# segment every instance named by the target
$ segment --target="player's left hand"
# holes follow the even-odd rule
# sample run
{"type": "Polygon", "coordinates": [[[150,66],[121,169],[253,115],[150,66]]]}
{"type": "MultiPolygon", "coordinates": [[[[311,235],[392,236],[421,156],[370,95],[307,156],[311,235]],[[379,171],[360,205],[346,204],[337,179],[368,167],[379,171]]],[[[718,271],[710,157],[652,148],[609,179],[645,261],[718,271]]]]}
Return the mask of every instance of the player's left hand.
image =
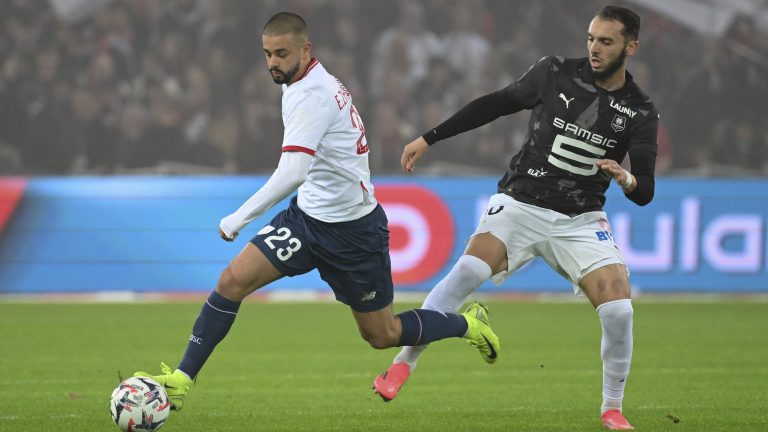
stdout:
{"type": "Polygon", "coordinates": [[[233,239],[236,239],[238,235],[238,233],[234,233],[231,237],[229,236],[220,228],[219,230],[219,234],[222,239],[228,242],[231,242],[235,240],[233,239]]]}
{"type": "Polygon", "coordinates": [[[419,137],[405,146],[401,158],[401,167],[405,173],[410,174],[414,172],[416,163],[427,151],[429,148],[429,144],[421,137],[419,137]]]}
{"type": "Polygon", "coordinates": [[[612,177],[616,183],[621,186],[625,193],[631,192],[636,187],[636,181],[633,175],[620,166],[616,161],[609,159],[599,159],[596,163],[598,168],[612,177]]]}

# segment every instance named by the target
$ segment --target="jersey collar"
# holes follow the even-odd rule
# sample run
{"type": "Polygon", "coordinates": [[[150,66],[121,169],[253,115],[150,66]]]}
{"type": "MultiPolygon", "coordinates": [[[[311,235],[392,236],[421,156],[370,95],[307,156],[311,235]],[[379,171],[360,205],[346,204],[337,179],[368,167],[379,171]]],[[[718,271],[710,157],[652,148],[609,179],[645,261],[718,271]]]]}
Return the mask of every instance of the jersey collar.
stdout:
{"type": "Polygon", "coordinates": [[[292,83],[293,85],[302,79],[307,76],[307,75],[319,62],[316,58],[312,57],[306,68],[294,83],[292,83]]]}

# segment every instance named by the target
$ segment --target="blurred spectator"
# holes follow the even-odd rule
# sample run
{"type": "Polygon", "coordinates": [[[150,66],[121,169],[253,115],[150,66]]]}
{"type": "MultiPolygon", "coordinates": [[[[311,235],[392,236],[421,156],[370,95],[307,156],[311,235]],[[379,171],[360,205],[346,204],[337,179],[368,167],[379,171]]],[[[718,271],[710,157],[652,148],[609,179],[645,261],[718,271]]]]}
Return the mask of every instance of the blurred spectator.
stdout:
{"type": "Polygon", "coordinates": [[[429,64],[432,58],[442,55],[442,46],[438,38],[426,27],[424,17],[425,13],[424,6],[420,3],[409,0],[401,0],[397,2],[398,8],[398,21],[379,36],[374,43],[370,61],[371,70],[369,83],[371,96],[376,97],[387,95],[386,88],[382,84],[389,78],[392,73],[402,73],[399,78],[404,88],[410,91],[429,76],[429,64]]]}
{"type": "Polygon", "coordinates": [[[417,130],[409,123],[404,121],[400,118],[397,106],[388,100],[376,104],[373,111],[372,126],[367,127],[366,132],[368,141],[371,145],[371,165],[374,170],[396,171],[400,165],[400,159],[402,152],[403,142],[407,142],[410,137],[417,134],[417,130]]]}
{"type": "Polygon", "coordinates": [[[68,84],[57,80],[61,60],[59,52],[54,46],[45,46],[35,54],[33,76],[21,85],[21,107],[25,115],[25,128],[20,148],[22,164],[26,170],[34,174],[66,174],[71,170],[78,154],[77,132],[68,105],[70,93],[68,84]]]}
{"type": "Polygon", "coordinates": [[[183,132],[183,107],[180,87],[175,79],[169,78],[161,82],[153,82],[148,89],[150,123],[147,129],[144,140],[141,144],[140,151],[145,166],[171,162],[187,162],[191,154],[186,151],[185,138],[183,132]]]}
{"type": "MultiPolygon", "coordinates": [[[[568,0],[399,0],[391,2],[367,2],[356,0],[261,0],[114,0],[76,21],[58,19],[47,0],[10,0],[0,3],[0,174],[106,174],[120,172],[188,172],[265,173],[271,171],[279,157],[282,134],[280,107],[281,89],[272,83],[263,61],[261,27],[275,12],[293,9],[315,24],[309,39],[317,42],[316,57],[350,89],[367,128],[375,172],[398,173],[401,146],[475,97],[508,86],[542,55],[584,56],[586,35],[582,23],[606,3],[602,0],[574,3],[568,0]]],[[[629,71],[654,99],[662,117],[657,172],[661,174],[730,175],[768,175],[768,119],[763,105],[768,96],[768,4],[756,4],[756,13],[736,16],[722,37],[706,37],[657,12],[634,5],[645,21],[639,40],[650,49],[630,61],[629,71]]],[[[528,117],[522,114],[491,125],[447,145],[451,148],[425,161],[422,172],[495,173],[519,147],[528,117]]]]}
{"type": "Polygon", "coordinates": [[[462,85],[470,87],[486,79],[486,69],[488,65],[488,58],[491,48],[490,42],[477,31],[479,22],[478,17],[483,15],[482,3],[477,0],[467,0],[456,2],[451,9],[452,26],[440,39],[443,46],[443,51],[448,54],[443,57],[461,80],[462,85]]]}
{"type": "Polygon", "coordinates": [[[122,111],[118,123],[118,132],[117,141],[115,146],[118,154],[119,168],[128,170],[149,165],[147,152],[152,150],[143,147],[146,140],[146,132],[149,121],[149,114],[143,105],[135,102],[126,105],[122,111]]]}
{"type": "MultiPolygon", "coordinates": [[[[430,65],[430,76],[414,93],[415,98],[414,102],[421,104],[427,104],[431,102],[439,103],[444,105],[445,112],[455,112],[465,100],[463,93],[465,89],[461,82],[461,76],[454,72],[453,68],[441,58],[435,58],[430,65]]],[[[428,124],[424,127],[430,127],[440,122],[432,124],[428,124]]]]}
{"type": "Polygon", "coordinates": [[[722,106],[718,99],[722,93],[724,84],[723,69],[718,63],[720,49],[718,44],[712,43],[705,46],[700,56],[701,62],[700,67],[690,71],[689,75],[681,80],[680,89],[676,104],[669,114],[664,114],[663,118],[669,120],[672,138],[678,143],[689,143],[675,153],[675,165],[679,168],[689,170],[702,166],[707,166],[711,163],[709,159],[711,155],[707,145],[712,140],[714,128],[721,116],[722,106]]]}
{"type": "Polygon", "coordinates": [[[244,78],[241,86],[240,131],[238,135],[237,148],[235,152],[236,160],[235,171],[240,172],[271,172],[277,164],[281,155],[282,135],[282,117],[278,109],[282,95],[281,89],[273,83],[271,78],[263,65],[255,65],[244,78]]]}

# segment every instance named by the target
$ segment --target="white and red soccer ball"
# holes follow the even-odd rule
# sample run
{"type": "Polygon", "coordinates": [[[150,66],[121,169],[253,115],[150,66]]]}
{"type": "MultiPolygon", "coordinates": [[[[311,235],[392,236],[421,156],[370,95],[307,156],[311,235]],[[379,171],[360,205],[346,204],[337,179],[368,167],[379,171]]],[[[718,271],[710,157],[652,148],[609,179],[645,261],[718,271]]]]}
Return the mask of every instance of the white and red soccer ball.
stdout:
{"type": "Polygon", "coordinates": [[[170,403],[165,389],[153,379],[144,377],[131,377],[120,383],[111,395],[110,410],[113,420],[123,432],[148,432],[155,431],[161,428],[168,418],[170,413],[170,403]]]}

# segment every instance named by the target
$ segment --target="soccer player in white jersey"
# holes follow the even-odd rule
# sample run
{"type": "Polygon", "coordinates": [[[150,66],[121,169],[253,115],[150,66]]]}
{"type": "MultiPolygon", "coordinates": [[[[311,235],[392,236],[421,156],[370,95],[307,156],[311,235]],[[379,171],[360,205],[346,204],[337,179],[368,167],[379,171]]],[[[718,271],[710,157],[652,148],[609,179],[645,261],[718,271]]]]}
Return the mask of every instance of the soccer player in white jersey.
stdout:
{"type": "MultiPolygon", "coordinates": [[[[503,177],[463,255],[448,274],[428,295],[422,307],[449,312],[460,307],[467,297],[489,278],[498,284],[537,255],[572,283],[576,291],[584,294],[595,308],[602,324],[603,394],[601,420],[604,427],[611,430],[634,429],[622,413],[622,403],[631,361],[633,313],[627,267],[613,239],[607,216],[603,209],[606,190],[612,182],[620,186],[626,198],[639,205],[647,205],[654,196],[657,144],[658,114],[650,98],[640,89],[626,69],[628,59],[637,52],[640,17],[628,8],[607,5],[594,16],[587,31],[588,57],[572,59],[550,56],[542,58],[515,82],[503,89],[476,99],[445,121],[406,146],[401,161],[404,172],[412,172],[416,163],[436,142],[484,125],[500,117],[531,109],[528,135],[519,152],[513,156],[503,177]],[[619,164],[628,154],[632,172],[624,170],[619,164]]],[[[388,371],[375,379],[374,388],[386,401],[394,398],[408,378],[425,346],[403,348],[388,371]]]]}
{"type": "Polygon", "coordinates": [[[186,351],[175,371],[161,362],[162,374],[153,376],[141,371],[136,375],[153,377],[165,387],[174,410],[180,410],[192,382],[216,346],[226,335],[234,321],[242,300],[252,292],[282,277],[298,275],[316,269],[333,290],[337,300],[350,306],[361,335],[374,348],[417,345],[451,337],[463,337],[479,350],[486,362],[494,362],[499,352],[498,339],[488,324],[486,307],[475,302],[463,315],[416,309],[394,315],[392,309],[393,290],[389,252],[389,234],[385,212],[375,199],[368,163],[369,149],[362,120],[347,89],[312,56],[306,23],[300,16],[282,11],[268,21],[263,32],[263,47],[269,72],[274,82],[283,86],[282,115],[285,129],[281,157],[277,168],[266,184],[237,210],[220,221],[219,234],[225,241],[233,241],[243,227],[298,189],[288,208],[278,214],[255,236],[224,270],[194,324],[186,351]]]}

